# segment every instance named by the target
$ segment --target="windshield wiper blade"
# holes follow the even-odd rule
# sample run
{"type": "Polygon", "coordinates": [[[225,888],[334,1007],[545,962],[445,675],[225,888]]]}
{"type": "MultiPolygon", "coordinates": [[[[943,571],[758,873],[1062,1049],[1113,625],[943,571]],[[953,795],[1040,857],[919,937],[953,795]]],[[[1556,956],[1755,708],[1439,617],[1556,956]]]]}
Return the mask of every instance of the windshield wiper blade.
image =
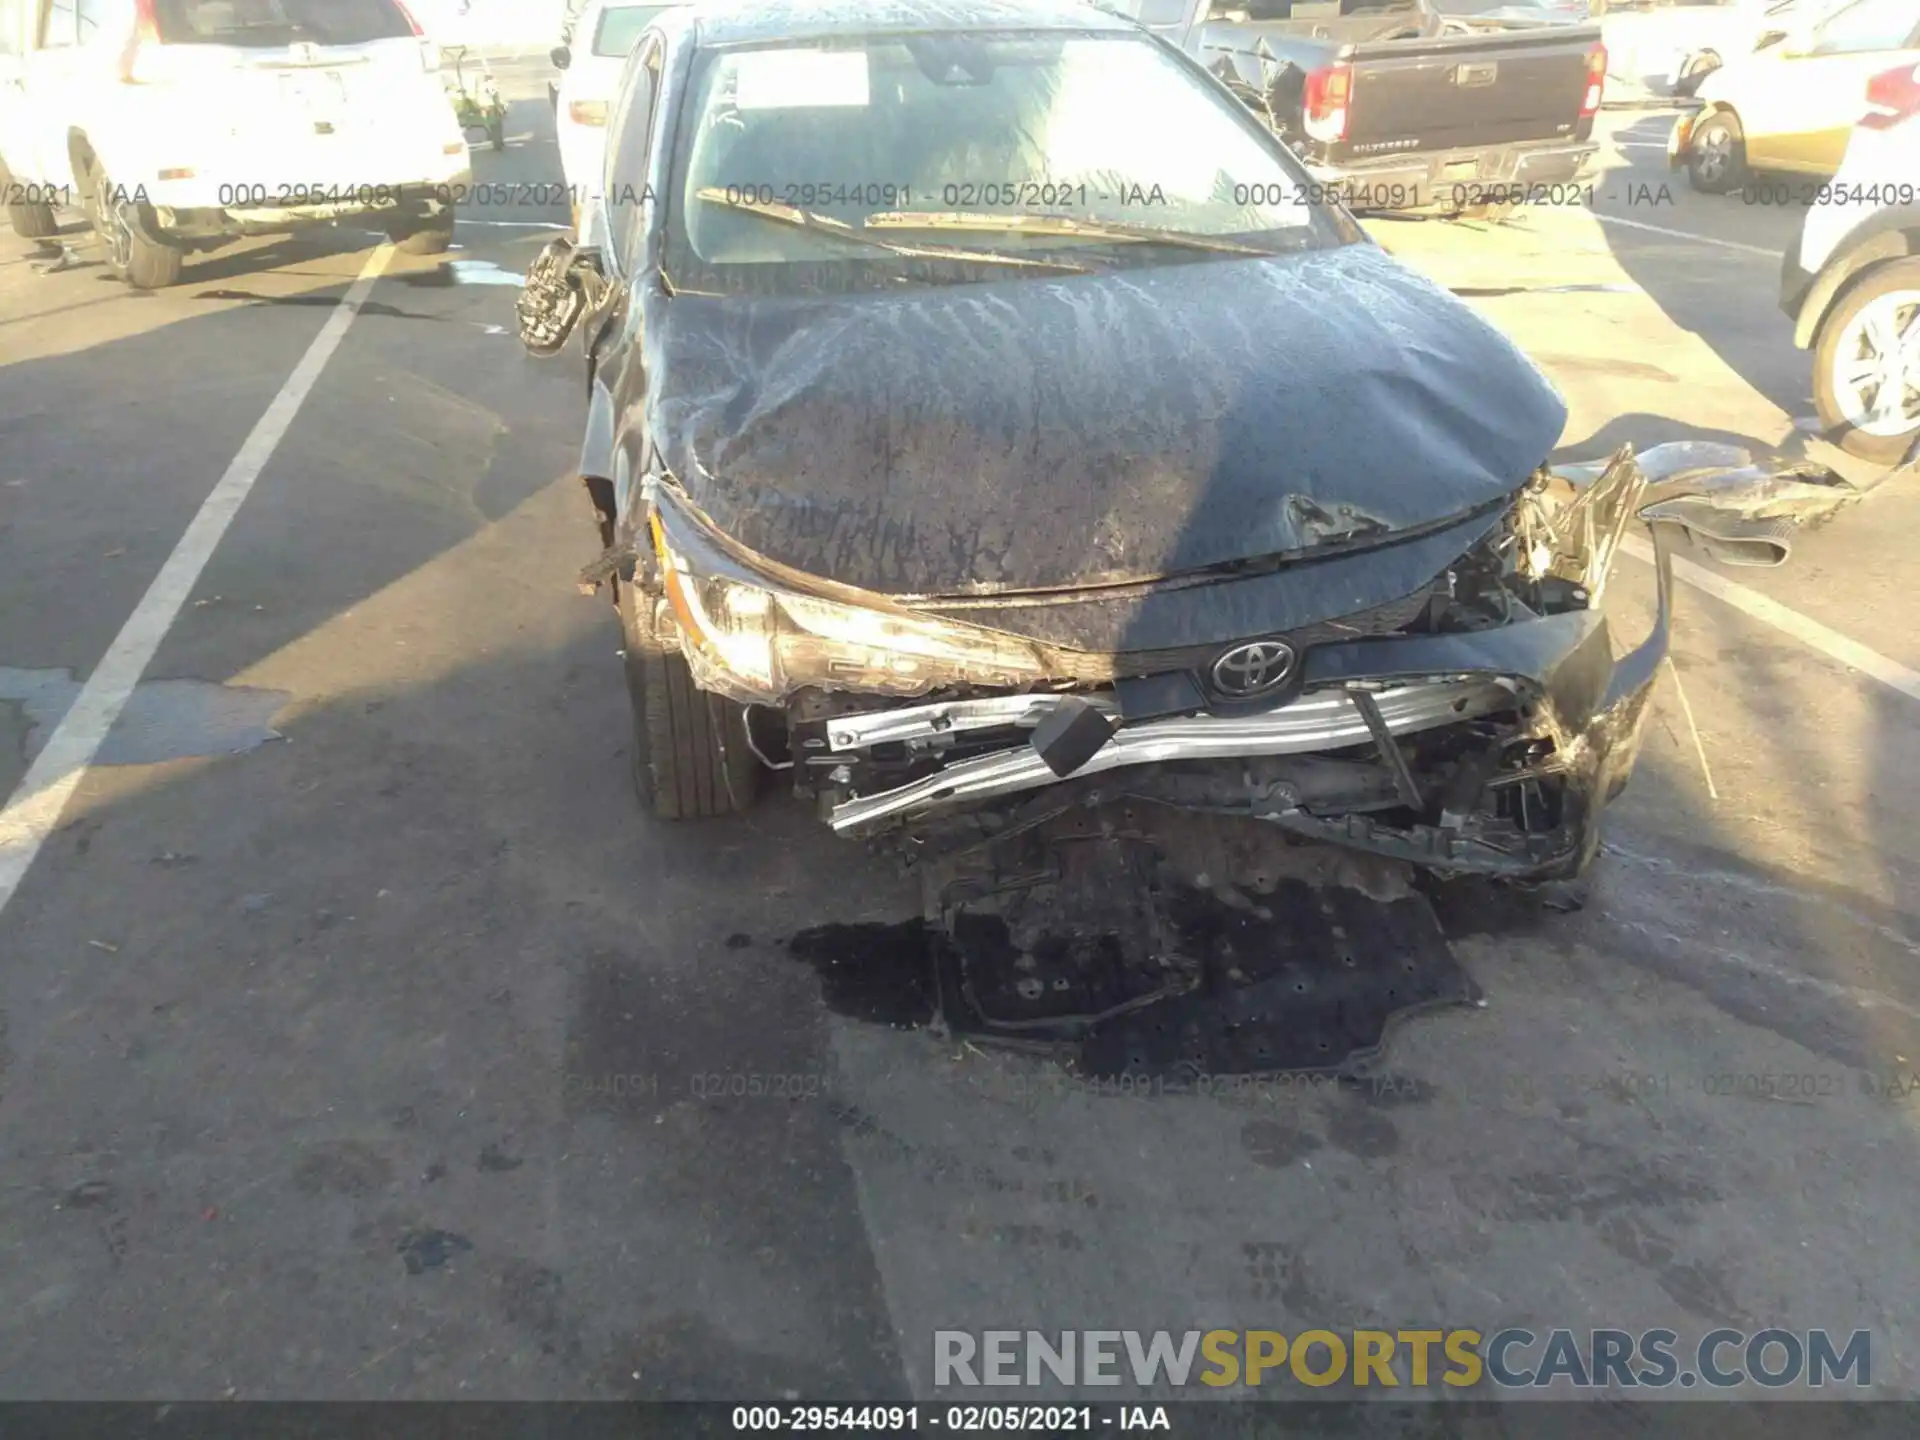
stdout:
{"type": "Polygon", "coordinates": [[[827,234],[907,257],[954,260],[1090,274],[1089,267],[1065,260],[1016,256],[994,251],[976,251],[952,247],[908,245],[865,234],[861,228],[818,213],[774,202],[751,201],[737,196],[730,197],[719,187],[705,187],[696,192],[696,198],[806,230],[827,234]]]}
{"type": "Polygon", "coordinates": [[[1271,256],[1275,251],[1222,238],[1129,223],[1103,220],[1083,221],[1069,216],[996,214],[985,212],[900,212],[883,212],[866,217],[865,226],[870,229],[901,228],[1011,232],[1044,235],[1074,236],[1095,240],[1121,240],[1167,244],[1223,253],[1271,256]]]}

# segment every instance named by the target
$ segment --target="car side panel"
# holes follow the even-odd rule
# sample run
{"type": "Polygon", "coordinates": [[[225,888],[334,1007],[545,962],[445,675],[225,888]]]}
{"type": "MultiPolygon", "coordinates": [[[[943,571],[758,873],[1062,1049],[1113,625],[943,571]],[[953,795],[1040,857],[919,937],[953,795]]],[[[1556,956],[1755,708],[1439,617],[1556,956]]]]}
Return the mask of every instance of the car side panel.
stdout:
{"type": "Polygon", "coordinates": [[[1920,205],[1887,208],[1870,216],[1835,249],[1817,275],[1798,311],[1794,337],[1797,347],[1808,350],[1817,341],[1820,325],[1846,288],[1862,273],[1880,264],[1920,254],[1920,205]]]}

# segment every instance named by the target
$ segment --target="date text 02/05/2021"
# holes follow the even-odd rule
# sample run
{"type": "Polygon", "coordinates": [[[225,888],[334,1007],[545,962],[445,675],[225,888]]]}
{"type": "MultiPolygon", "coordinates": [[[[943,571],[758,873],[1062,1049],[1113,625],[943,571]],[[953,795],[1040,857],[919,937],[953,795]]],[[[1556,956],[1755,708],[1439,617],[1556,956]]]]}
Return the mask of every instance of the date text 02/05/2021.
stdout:
{"type": "Polygon", "coordinates": [[[1172,1431],[1172,1424],[1163,1405],[989,1405],[969,1404],[934,1407],[914,1405],[818,1405],[784,1404],[734,1406],[730,1415],[735,1432],[787,1433],[825,1431],[860,1431],[899,1434],[939,1431],[959,1433],[1091,1433],[1097,1430],[1172,1431]]]}

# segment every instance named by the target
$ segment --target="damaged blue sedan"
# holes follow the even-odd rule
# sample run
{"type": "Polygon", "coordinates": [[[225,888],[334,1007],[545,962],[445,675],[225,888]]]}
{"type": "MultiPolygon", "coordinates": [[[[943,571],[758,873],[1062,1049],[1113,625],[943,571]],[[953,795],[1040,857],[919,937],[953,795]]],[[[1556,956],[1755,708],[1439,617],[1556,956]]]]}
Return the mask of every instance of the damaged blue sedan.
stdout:
{"type": "Polygon", "coordinates": [[[575,240],[549,244],[518,301],[522,342],[549,355],[578,335],[590,372],[581,470],[601,539],[582,585],[613,590],[624,632],[637,788],[654,816],[680,820],[741,810],[776,776],[844,836],[899,832],[917,842],[1008,834],[1074,807],[1123,800],[1236,816],[1440,871],[1536,880],[1576,876],[1596,853],[1599,812],[1627,781],[1669,621],[1669,563],[1657,529],[1658,604],[1651,632],[1617,645],[1606,616],[1609,574],[1649,484],[1630,452],[1578,474],[1548,468],[1566,407],[1539,370],[1464,303],[1387,255],[1212,75],[1124,20],[1054,0],[695,6],[665,10],[634,51],[610,124],[604,199],[575,240]]]}

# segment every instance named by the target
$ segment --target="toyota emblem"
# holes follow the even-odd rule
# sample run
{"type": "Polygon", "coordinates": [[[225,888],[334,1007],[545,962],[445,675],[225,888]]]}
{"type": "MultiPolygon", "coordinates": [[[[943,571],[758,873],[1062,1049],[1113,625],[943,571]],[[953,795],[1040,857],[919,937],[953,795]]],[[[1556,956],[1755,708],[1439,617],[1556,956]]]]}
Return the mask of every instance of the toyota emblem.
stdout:
{"type": "Polygon", "coordinates": [[[1228,649],[1215,660],[1210,672],[1212,687],[1221,696],[1238,699],[1254,697],[1271,691],[1287,680],[1293,672],[1296,656],[1294,649],[1283,641],[1268,640],[1245,643],[1228,649]]]}

